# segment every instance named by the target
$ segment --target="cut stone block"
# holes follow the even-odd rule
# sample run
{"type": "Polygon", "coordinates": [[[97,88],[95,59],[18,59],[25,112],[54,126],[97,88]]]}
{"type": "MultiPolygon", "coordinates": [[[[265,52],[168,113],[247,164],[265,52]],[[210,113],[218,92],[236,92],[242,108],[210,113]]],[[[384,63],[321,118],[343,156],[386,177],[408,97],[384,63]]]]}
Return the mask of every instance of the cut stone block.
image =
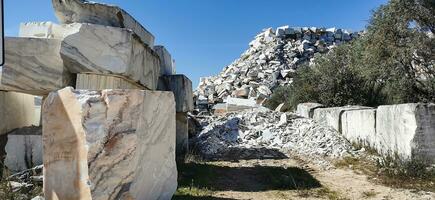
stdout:
{"type": "Polygon", "coordinates": [[[0,126],[0,135],[5,134],[15,129],[35,125],[39,125],[39,118],[34,118],[36,117],[35,113],[37,112],[34,105],[34,96],[20,93],[12,92],[6,92],[0,91],[0,117],[1,121],[0,126]]]}
{"type": "Polygon", "coordinates": [[[313,118],[314,112],[315,109],[325,107],[321,104],[315,103],[302,103],[297,105],[297,111],[296,111],[298,115],[307,118],[313,118]]]}
{"type": "Polygon", "coordinates": [[[151,48],[154,46],[154,36],[148,31],[128,13],[119,7],[110,5],[93,2],[89,2],[85,0],[52,0],[53,8],[54,6],[55,13],[58,19],[62,24],[79,23],[85,23],[96,24],[115,27],[126,28],[131,30],[140,38],[142,42],[146,44],[151,48]]]}
{"type": "Polygon", "coordinates": [[[159,82],[159,90],[167,91],[171,91],[174,93],[176,104],[176,111],[179,112],[188,112],[193,110],[194,108],[193,101],[193,97],[192,84],[191,80],[184,75],[164,75],[166,76],[161,76],[159,82]]]}
{"type": "Polygon", "coordinates": [[[76,32],[70,34],[62,40],[61,56],[70,72],[75,73],[83,73],[112,74],[122,76],[139,83],[149,89],[155,90],[157,86],[160,70],[160,61],[158,55],[150,48],[142,43],[129,29],[90,24],[73,24],[76,30],[76,32]]]}
{"type": "Polygon", "coordinates": [[[106,75],[88,74],[77,74],[76,89],[102,90],[105,89],[145,89],[144,87],[136,83],[130,81],[122,77],[110,76],[106,75]]]}
{"type": "Polygon", "coordinates": [[[344,112],[341,118],[342,125],[342,133],[345,138],[351,142],[357,144],[361,144],[365,146],[373,147],[374,148],[378,142],[376,134],[376,109],[367,109],[363,110],[351,110],[344,112]]]}
{"type": "Polygon", "coordinates": [[[172,93],[137,90],[104,90],[100,91],[74,90],[70,87],[51,93],[45,101],[43,107],[44,182],[45,199],[68,199],[73,200],[86,199],[101,200],[124,199],[145,199],[154,200],[159,199],[170,200],[177,187],[177,172],[175,158],[176,124],[175,115],[175,101],[172,93]]]}
{"type": "Polygon", "coordinates": [[[159,56],[161,65],[160,71],[160,75],[171,75],[175,74],[175,65],[171,55],[164,46],[156,46],[155,45],[154,50],[159,56]]]}
{"type": "Polygon", "coordinates": [[[399,104],[401,105],[380,106],[377,111],[376,124],[376,131],[378,136],[379,144],[376,148],[383,154],[395,155],[395,154],[399,155],[401,159],[423,159],[430,162],[435,163],[435,104],[399,104]]]}
{"type": "Polygon", "coordinates": [[[188,145],[189,139],[188,141],[189,136],[188,129],[189,129],[188,124],[188,118],[187,113],[177,113],[176,116],[176,151],[177,157],[182,158],[189,150],[188,145]]]}
{"type": "Polygon", "coordinates": [[[46,95],[50,92],[67,86],[73,86],[74,76],[68,72],[64,65],[59,53],[60,51],[61,41],[53,39],[23,38],[6,37],[5,40],[5,64],[3,65],[1,79],[1,85],[0,90],[14,91],[36,95],[46,95]]]}
{"type": "Polygon", "coordinates": [[[51,22],[30,22],[26,23],[20,23],[19,37],[34,38],[58,39],[61,40],[70,34],[76,32],[77,26],[77,24],[67,24],[61,25],[51,22]]]}
{"type": "Polygon", "coordinates": [[[5,147],[6,157],[4,162],[6,167],[11,171],[15,173],[38,166],[43,164],[42,151],[42,128],[34,126],[35,127],[27,127],[15,130],[11,132],[7,135],[7,143],[5,147]]]}
{"type": "Polygon", "coordinates": [[[315,109],[314,112],[313,119],[318,122],[324,125],[327,125],[332,127],[341,133],[342,133],[341,118],[344,112],[351,110],[356,110],[369,109],[369,107],[359,106],[344,106],[346,107],[341,107],[321,108],[315,109]]]}

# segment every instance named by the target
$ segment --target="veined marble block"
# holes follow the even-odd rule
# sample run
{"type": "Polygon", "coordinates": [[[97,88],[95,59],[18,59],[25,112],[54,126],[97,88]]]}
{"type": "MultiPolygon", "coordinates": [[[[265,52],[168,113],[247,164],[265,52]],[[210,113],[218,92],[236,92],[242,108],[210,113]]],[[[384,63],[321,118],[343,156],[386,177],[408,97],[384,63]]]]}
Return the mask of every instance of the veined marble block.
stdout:
{"type": "Polygon", "coordinates": [[[378,106],[376,117],[376,132],[378,144],[375,147],[378,151],[384,154],[395,155],[399,155],[401,159],[422,159],[435,164],[435,104],[421,104],[415,103],[413,104],[405,104],[382,106],[378,106]]]}
{"type": "Polygon", "coordinates": [[[13,91],[36,95],[45,95],[52,91],[68,86],[72,86],[74,80],[73,75],[68,72],[60,56],[61,41],[53,39],[25,38],[19,38],[7,37],[5,40],[5,63],[2,68],[1,75],[1,83],[0,90],[13,91]]]}
{"type": "Polygon", "coordinates": [[[164,46],[156,46],[155,45],[154,50],[159,56],[161,65],[160,70],[160,75],[171,75],[175,74],[175,63],[171,55],[164,46]]]}
{"type": "Polygon", "coordinates": [[[76,23],[72,24],[65,24],[61,25],[51,22],[29,22],[20,24],[19,37],[37,38],[58,39],[62,40],[64,38],[70,34],[76,32],[77,27],[78,27],[76,23]]]}
{"type": "Polygon", "coordinates": [[[28,169],[38,166],[43,164],[42,157],[42,131],[41,127],[32,126],[13,130],[12,132],[8,133],[7,138],[7,143],[5,147],[6,157],[4,163],[8,170],[16,173],[28,169]]]}
{"type": "Polygon", "coordinates": [[[176,111],[179,112],[188,112],[193,110],[194,109],[193,104],[193,99],[192,82],[184,75],[165,75],[160,77],[158,90],[168,91],[172,91],[174,93],[176,104],[176,111]]]}
{"type": "Polygon", "coordinates": [[[107,75],[89,74],[77,74],[76,89],[100,90],[107,89],[145,89],[144,87],[140,85],[127,80],[125,78],[114,76],[107,75]]]}
{"type": "Polygon", "coordinates": [[[177,113],[176,116],[176,151],[177,157],[182,158],[189,150],[189,139],[188,141],[189,136],[188,129],[188,118],[187,113],[177,113]]]}
{"type": "Polygon", "coordinates": [[[75,27],[76,32],[70,34],[63,39],[62,43],[62,47],[60,52],[67,68],[73,73],[86,73],[111,74],[123,76],[135,82],[137,82],[149,89],[154,90],[156,89],[160,72],[160,61],[158,55],[150,48],[142,43],[129,29],[90,24],[70,24],[75,27]]]}
{"type": "Polygon", "coordinates": [[[29,126],[34,125],[39,125],[39,120],[35,115],[36,110],[34,104],[34,96],[26,94],[19,93],[13,92],[8,92],[0,91],[0,117],[1,121],[0,126],[0,135],[5,134],[15,129],[29,126]]]}
{"type": "Polygon", "coordinates": [[[154,45],[154,36],[148,31],[128,13],[122,9],[116,6],[93,2],[89,2],[85,0],[51,0],[57,17],[60,22],[64,24],[77,23],[83,23],[98,24],[108,26],[124,28],[130,29],[140,38],[142,42],[146,44],[152,49],[154,45]]]}
{"type": "Polygon", "coordinates": [[[100,91],[74,90],[70,87],[51,93],[45,101],[43,107],[44,181],[45,198],[49,200],[56,199],[65,199],[74,200],[85,199],[102,200],[125,199],[170,200],[177,187],[177,172],[175,158],[176,124],[175,117],[175,101],[172,93],[137,90],[104,90],[100,91]]]}

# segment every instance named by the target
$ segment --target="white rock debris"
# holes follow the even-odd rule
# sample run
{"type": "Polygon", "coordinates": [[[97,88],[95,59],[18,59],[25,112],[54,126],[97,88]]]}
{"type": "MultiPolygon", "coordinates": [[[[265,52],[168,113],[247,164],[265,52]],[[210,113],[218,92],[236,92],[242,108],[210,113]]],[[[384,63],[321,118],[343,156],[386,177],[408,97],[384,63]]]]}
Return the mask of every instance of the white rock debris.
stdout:
{"type": "Polygon", "coordinates": [[[224,116],[211,116],[200,119],[204,129],[192,140],[192,144],[199,154],[206,159],[224,159],[228,156],[241,159],[252,158],[273,158],[284,155],[279,152],[294,152],[300,155],[315,159],[320,157],[325,158],[340,158],[354,153],[352,146],[347,140],[331,127],[318,124],[311,119],[299,117],[291,113],[281,113],[261,108],[253,109],[235,113],[230,113],[224,116]]]}
{"type": "Polygon", "coordinates": [[[208,99],[209,103],[213,104],[222,102],[228,96],[240,98],[247,98],[260,99],[269,97],[276,86],[284,86],[292,83],[292,75],[301,63],[314,62],[315,55],[326,53],[331,49],[340,44],[351,40],[359,36],[360,32],[351,33],[347,30],[332,28],[328,29],[312,27],[295,28],[295,27],[284,26],[279,28],[275,31],[271,28],[265,29],[262,33],[258,34],[255,38],[249,45],[249,49],[241,55],[241,57],[228,66],[224,68],[222,72],[216,76],[201,78],[200,82],[195,95],[198,99],[208,99]]]}

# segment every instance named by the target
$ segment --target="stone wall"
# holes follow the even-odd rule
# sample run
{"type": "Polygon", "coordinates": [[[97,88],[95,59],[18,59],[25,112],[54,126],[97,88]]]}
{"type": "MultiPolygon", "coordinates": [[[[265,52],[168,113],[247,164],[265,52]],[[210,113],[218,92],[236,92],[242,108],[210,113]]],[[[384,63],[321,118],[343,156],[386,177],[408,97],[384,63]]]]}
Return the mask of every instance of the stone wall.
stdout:
{"type": "MultiPolygon", "coordinates": [[[[402,160],[417,159],[421,159],[435,164],[435,104],[431,103],[427,104],[421,103],[412,103],[406,104],[379,106],[378,109],[358,106],[353,106],[329,108],[315,108],[313,118],[320,123],[333,127],[346,137],[352,143],[368,146],[377,150],[380,154],[394,157],[398,156],[402,160]]],[[[298,114],[305,117],[307,109],[298,109],[298,114]]],[[[297,107],[305,108],[307,104],[302,104],[297,107]]]]}

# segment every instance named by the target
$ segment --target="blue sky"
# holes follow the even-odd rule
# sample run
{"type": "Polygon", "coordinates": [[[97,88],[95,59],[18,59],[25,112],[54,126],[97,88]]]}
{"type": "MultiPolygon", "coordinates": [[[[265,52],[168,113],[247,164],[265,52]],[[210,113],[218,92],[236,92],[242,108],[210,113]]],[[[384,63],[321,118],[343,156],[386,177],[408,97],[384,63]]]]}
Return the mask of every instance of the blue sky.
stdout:
{"type": "MultiPolygon", "coordinates": [[[[335,27],[349,29],[355,31],[364,29],[372,10],[380,5],[385,4],[388,0],[255,0],[100,0],[95,1],[115,4],[125,9],[155,35],[157,44],[165,45],[171,53],[177,64],[177,73],[184,73],[192,80],[194,89],[197,85],[199,77],[214,75],[220,72],[222,68],[229,64],[248,48],[248,44],[263,28],[280,26],[284,25],[297,26],[335,27]]],[[[51,0],[4,0],[5,10],[5,35],[10,36],[17,36],[20,22],[39,21],[52,21],[57,22],[51,6],[51,0]]]]}

